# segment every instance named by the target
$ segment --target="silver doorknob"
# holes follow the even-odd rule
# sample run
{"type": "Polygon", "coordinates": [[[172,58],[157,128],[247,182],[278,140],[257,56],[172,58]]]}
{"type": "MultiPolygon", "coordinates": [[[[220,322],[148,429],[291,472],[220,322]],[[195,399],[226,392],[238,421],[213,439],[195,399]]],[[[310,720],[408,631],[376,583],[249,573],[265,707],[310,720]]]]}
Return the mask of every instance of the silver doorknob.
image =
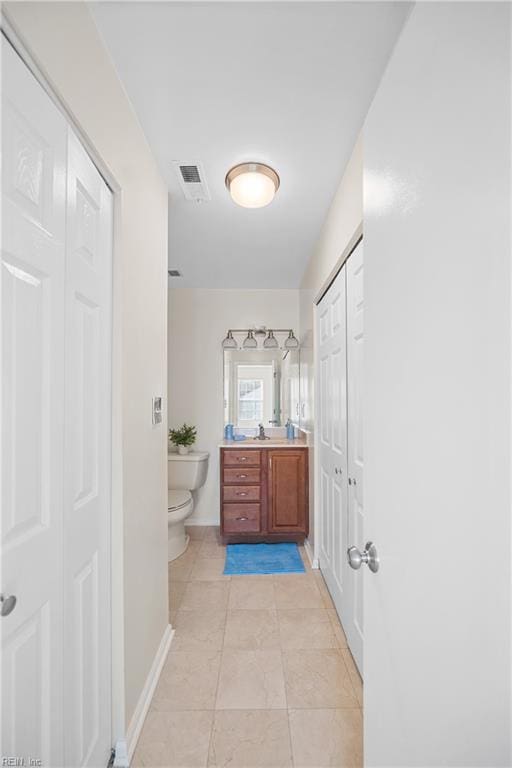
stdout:
{"type": "Polygon", "coordinates": [[[367,542],[364,551],[361,553],[357,547],[352,546],[347,550],[348,562],[351,568],[357,570],[364,564],[368,565],[369,569],[375,574],[379,568],[379,560],[377,550],[375,546],[372,542],[367,542]]]}
{"type": "Polygon", "coordinates": [[[16,605],[17,600],[16,596],[12,595],[6,597],[2,594],[0,594],[0,614],[2,617],[7,616],[13,611],[16,605]]]}

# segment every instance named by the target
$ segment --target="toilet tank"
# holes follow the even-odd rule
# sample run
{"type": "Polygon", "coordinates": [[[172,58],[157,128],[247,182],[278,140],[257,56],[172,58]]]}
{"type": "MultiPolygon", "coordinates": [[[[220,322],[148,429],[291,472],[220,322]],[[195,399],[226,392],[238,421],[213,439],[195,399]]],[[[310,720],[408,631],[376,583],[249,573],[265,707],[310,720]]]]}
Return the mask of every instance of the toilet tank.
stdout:
{"type": "Polygon", "coordinates": [[[204,485],[206,479],[208,466],[208,452],[191,452],[185,455],[180,455],[177,453],[168,453],[168,488],[179,490],[194,490],[204,485]]]}

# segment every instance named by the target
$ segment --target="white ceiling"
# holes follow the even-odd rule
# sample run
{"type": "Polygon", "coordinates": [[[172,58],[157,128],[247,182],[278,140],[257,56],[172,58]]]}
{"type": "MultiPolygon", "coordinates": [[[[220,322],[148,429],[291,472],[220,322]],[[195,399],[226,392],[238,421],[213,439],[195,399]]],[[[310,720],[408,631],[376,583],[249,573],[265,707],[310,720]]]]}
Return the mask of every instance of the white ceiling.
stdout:
{"type": "Polygon", "coordinates": [[[181,269],[184,278],[171,280],[170,285],[227,288],[292,288],[298,286],[366,113],[410,5],[402,2],[252,2],[102,2],[91,4],[91,10],[168,185],[170,194],[169,267],[181,269]],[[264,162],[278,170],[282,184],[272,204],[262,209],[244,209],[233,204],[224,185],[225,174],[235,163],[249,160],[264,162]],[[171,161],[202,162],[213,200],[202,204],[185,201],[171,161]]]}

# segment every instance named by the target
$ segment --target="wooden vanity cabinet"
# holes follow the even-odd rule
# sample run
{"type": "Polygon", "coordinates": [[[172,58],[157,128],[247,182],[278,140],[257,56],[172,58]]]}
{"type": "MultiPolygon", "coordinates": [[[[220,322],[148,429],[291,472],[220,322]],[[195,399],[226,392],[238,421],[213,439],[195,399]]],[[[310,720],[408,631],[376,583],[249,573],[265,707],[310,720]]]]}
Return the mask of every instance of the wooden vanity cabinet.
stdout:
{"type": "Polygon", "coordinates": [[[221,533],[225,542],[263,541],[293,541],[302,542],[308,533],[308,448],[285,447],[281,448],[221,448],[220,470],[221,474],[220,492],[221,514],[221,533]]]}

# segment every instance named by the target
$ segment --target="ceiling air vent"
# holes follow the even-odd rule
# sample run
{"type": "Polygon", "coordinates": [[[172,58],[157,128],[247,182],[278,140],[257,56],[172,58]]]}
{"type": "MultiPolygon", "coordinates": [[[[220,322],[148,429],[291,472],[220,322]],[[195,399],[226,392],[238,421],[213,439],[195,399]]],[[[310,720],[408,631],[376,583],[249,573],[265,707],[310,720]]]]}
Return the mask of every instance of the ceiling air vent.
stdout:
{"type": "Polygon", "coordinates": [[[202,202],[212,200],[207,186],[203,169],[201,163],[187,163],[174,161],[173,164],[184,195],[187,200],[198,202],[202,202]]]}
{"type": "Polygon", "coordinates": [[[182,273],[177,269],[170,269],[168,270],[168,274],[170,277],[174,277],[177,278],[182,277],[182,273]]]}

